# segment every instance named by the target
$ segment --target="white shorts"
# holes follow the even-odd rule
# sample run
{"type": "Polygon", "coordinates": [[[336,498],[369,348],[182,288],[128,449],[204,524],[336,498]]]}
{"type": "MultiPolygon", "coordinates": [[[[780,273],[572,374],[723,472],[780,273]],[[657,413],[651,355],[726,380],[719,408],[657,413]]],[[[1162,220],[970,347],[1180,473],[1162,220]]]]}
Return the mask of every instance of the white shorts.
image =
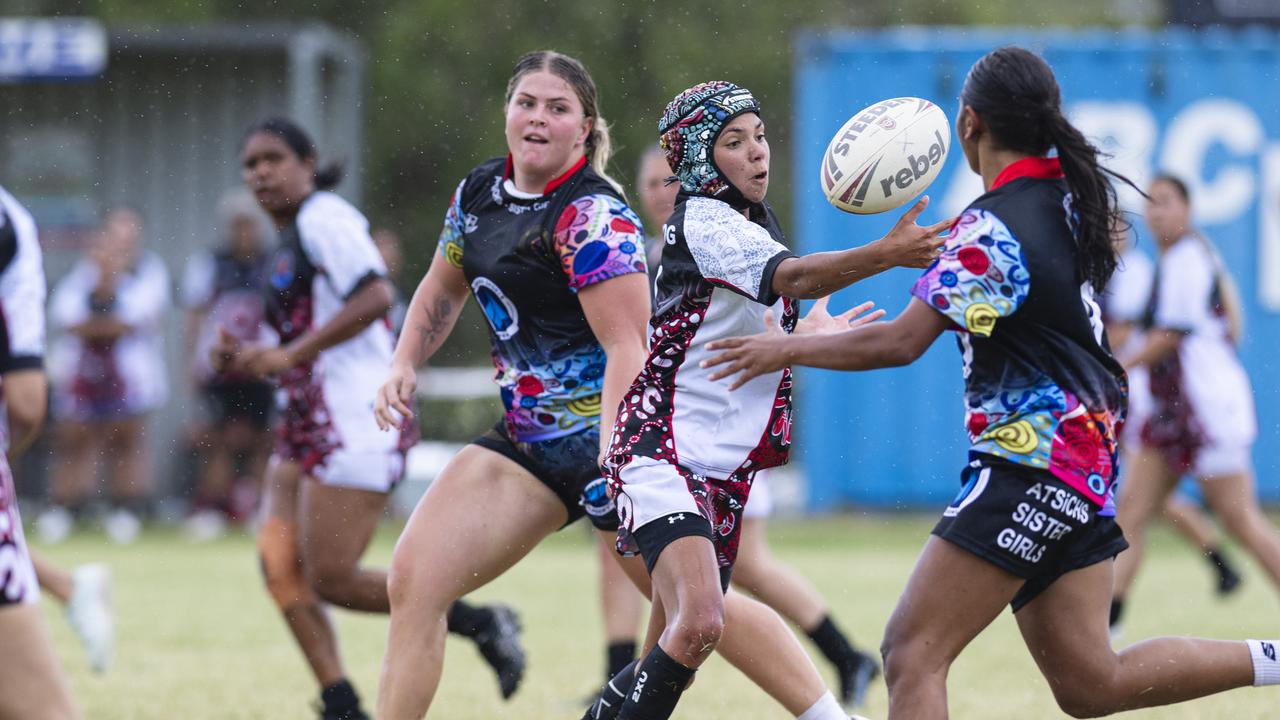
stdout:
{"type": "Polygon", "coordinates": [[[645,457],[635,457],[620,469],[618,476],[622,486],[621,491],[615,499],[621,526],[633,531],[655,520],[678,513],[700,514],[700,510],[689,490],[687,482],[678,467],[669,463],[645,457]]]}
{"type": "Polygon", "coordinates": [[[1252,468],[1251,444],[1239,444],[1209,443],[1197,450],[1190,474],[1199,479],[1204,479],[1247,472],[1252,468]]]}
{"type": "Polygon", "coordinates": [[[310,475],[321,483],[328,486],[362,490],[386,494],[392,491],[403,477],[405,469],[405,454],[399,450],[363,452],[339,448],[328,455],[323,463],[314,466],[310,475]]]}

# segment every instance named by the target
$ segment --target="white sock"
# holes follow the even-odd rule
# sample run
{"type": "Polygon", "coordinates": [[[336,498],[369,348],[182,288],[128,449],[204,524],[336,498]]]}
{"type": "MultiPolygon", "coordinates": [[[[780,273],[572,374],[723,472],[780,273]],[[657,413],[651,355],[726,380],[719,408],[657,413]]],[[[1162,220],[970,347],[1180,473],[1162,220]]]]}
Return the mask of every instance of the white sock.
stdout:
{"type": "Polygon", "coordinates": [[[797,720],[850,720],[848,716],[830,691],[828,691],[803,713],[797,717],[797,720]]]}
{"type": "Polygon", "coordinates": [[[1254,672],[1254,686],[1280,685],[1280,641],[1263,641],[1250,639],[1246,641],[1250,650],[1254,672]]]}

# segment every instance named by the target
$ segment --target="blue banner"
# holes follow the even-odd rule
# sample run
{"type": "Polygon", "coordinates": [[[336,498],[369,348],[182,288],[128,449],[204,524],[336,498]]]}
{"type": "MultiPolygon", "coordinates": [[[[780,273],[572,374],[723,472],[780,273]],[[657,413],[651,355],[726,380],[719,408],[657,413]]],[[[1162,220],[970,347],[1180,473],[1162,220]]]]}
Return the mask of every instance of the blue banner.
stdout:
{"type": "Polygon", "coordinates": [[[36,80],[60,80],[98,77],[105,69],[107,58],[107,40],[104,28],[96,20],[80,18],[0,18],[0,82],[36,80]]]}

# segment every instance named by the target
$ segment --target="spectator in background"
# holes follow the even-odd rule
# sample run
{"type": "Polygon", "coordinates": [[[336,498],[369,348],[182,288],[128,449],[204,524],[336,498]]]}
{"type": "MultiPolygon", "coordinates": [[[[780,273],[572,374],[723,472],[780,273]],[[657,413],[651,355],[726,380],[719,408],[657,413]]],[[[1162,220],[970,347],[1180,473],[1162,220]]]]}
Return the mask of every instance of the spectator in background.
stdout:
{"type": "Polygon", "coordinates": [[[186,333],[192,383],[206,410],[197,431],[200,462],[199,480],[186,528],[190,540],[210,540],[223,535],[228,521],[239,522],[252,512],[270,449],[268,427],[274,396],[273,385],[234,370],[218,373],[211,368],[209,354],[220,326],[241,343],[267,343],[271,333],[265,324],[265,292],[268,274],[266,240],[270,222],[247,191],[239,190],[226,194],[219,205],[220,244],[213,251],[192,256],[185,270],[181,296],[187,312],[186,333]]]}
{"type": "Polygon", "coordinates": [[[144,434],[147,416],[165,401],[168,391],[163,352],[161,324],[171,301],[169,276],[159,256],[142,248],[143,220],[137,210],[121,207],[108,212],[87,253],[55,287],[50,304],[49,322],[56,335],[50,360],[57,459],[52,472],[51,505],[40,517],[36,526],[44,542],[56,543],[71,533],[76,519],[95,495],[97,459],[101,459],[108,477],[111,508],[104,527],[113,541],[126,544],[136,538],[152,487],[152,462],[144,434]]]}
{"type": "Polygon", "coordinates": [[[672,174],[660,145],[654,144],[647,148],[640,160],[636,181],[639,190],[640,208],[643,214],[644,227],[646,231],[645,248],[646,262],[651,276],[655,275],[661,262],[663,244],[662,225],[673,212],[679,184],[666,182],[672,174]]]}

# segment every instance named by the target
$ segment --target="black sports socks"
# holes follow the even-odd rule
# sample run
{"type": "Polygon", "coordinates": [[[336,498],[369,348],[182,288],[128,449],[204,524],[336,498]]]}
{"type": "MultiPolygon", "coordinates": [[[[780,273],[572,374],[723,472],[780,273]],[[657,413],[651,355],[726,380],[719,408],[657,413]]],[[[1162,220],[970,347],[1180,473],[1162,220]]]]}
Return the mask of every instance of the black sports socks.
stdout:
{"type": "Polygon", "coordinates": [[[323,720],[368,720],[368,716],[361,710],[359,698],[350,682],[344,678],[323,688],[321,692],[322,714],[323,720]]]}
{"type": "Polygon", "coordinates": [[[636,643],[632,641],[621,641],[608,644],[607,650],[606,682],[616,676],[636,659],[636,643]]]}
{"type": "Polygon", "coordinates": [[[618,717],[629,690],[634,683],[636,667],[641,661],[634,659],[605,683],[598,696],[585,713],[582,720],[614,720],[618,717]]]}
{"type": "Polygon", "coordinates": [[[471,606],[459,599],[450,606],[447,616],[447,626],[449,632],[467,637],[473,637],[492,622],[493,615],[489,608],[471,606]]]}
{"type": "Polygon", "coordinates": [[[1217,547],[1205,553],[1206,558],[1217,574],[1217,584],[1216,591],[1218,595],[1227,595],[1234,591],[1241,582],[1241,577],[1217,547]]]}
{"type": "Polygon", "coordinates": [[[680,697],[696,671],[679,663],[667,655],[660,646],[655,645],[638,667],[634,681],[618,716],[618,720],[668,720],[673,712],[680,697]]]}

